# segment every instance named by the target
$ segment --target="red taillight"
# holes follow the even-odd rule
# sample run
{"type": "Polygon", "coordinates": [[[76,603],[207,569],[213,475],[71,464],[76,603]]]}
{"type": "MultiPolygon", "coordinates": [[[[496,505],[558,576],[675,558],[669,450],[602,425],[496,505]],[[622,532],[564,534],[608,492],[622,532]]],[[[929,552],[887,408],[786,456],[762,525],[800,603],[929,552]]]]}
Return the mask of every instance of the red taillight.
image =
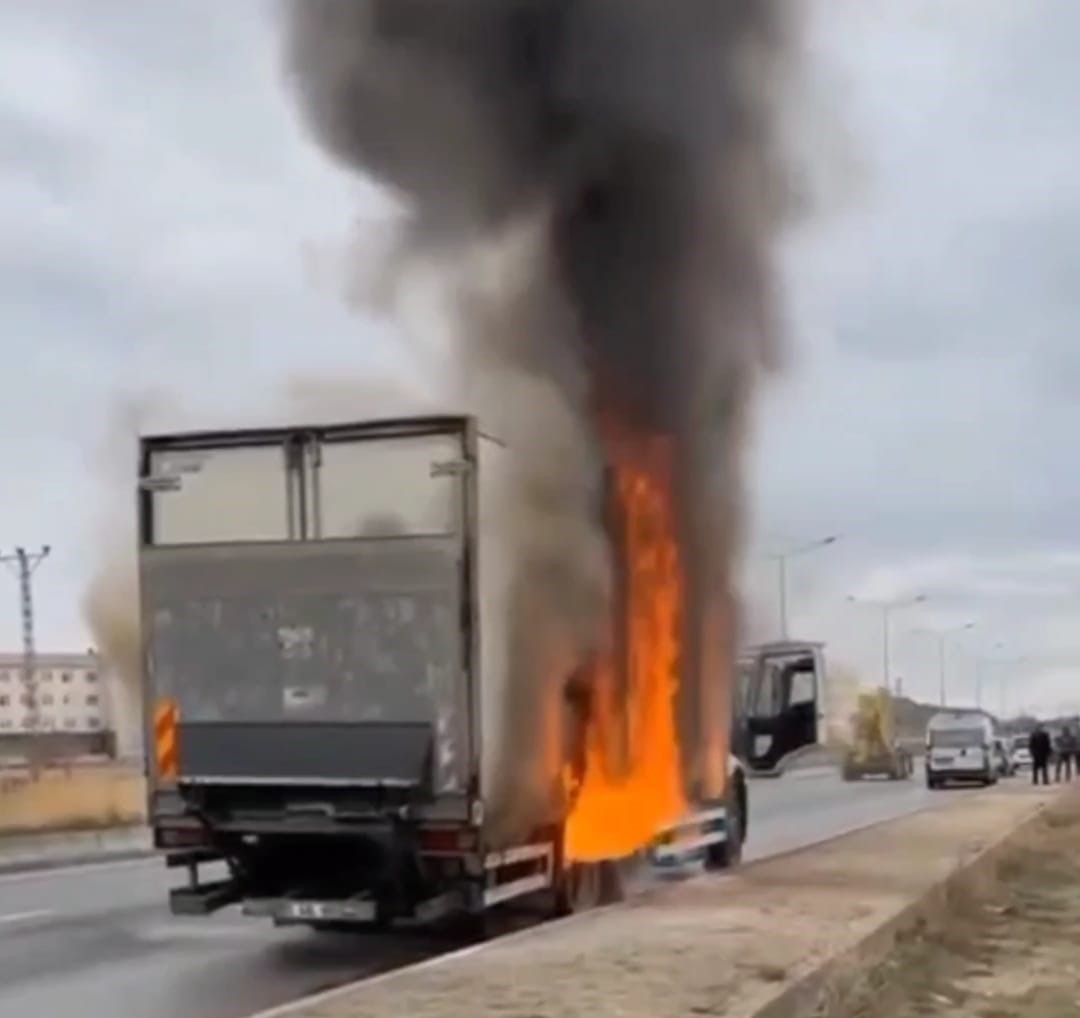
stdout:
{"type": "Polygon", "coordinates": [[[155,846],[160,849],[183,848],[196,848],[205,845],[207,841],[206,834],[202,827],[196,826],[189,827],[158,827],[154,833],[155,846]]]}
{"type": "Polygon", "coordinates": [[[437,854],[456,854],[474,851],[478,845],[476,832],[469,828],[426,828],[419,831],[420,850],[424,853],[437,854]]]}

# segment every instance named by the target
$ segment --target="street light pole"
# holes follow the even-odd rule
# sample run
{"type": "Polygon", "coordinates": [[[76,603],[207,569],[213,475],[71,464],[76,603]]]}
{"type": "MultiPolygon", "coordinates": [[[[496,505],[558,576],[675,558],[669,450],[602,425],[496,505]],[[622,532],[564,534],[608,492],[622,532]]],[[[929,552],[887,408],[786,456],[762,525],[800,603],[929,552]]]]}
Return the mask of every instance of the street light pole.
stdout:
{"type": "Polygon", "coordinates": [[[859,598],[849,594],[847,600],[852,603],[878,608],[882,614],[882,648],[883,682],[884,688],[891,692],[890,667],[890,629],[891,613],[897,609],[924,602],[928,599],[923,593],[912,598],[896,601],[876,601],[859,598]]]}
{"type": "Polygon", "coordinates": [[[777,563],[778,571],[778,608],[780,632],[781,639],[787,640],[788,636],[787,579],[787,560],[834,544],[840,538],[836,535],[831,535],[825,538],[794,547],[769,556],[777,563]]]}
{"type": "MultiPolygon", "coordinates": [[[[1005,666],[1009,666],[1021,664],[1029,660],[1027,655],[1010,658],[994,658],[990,657],[979,659],[977,663],[976,682],[976,703],[981,708],[982,690],[982,677],[981,670],[982,666],[995,664],[1005,666]]],[[[1007,693],[1006,679],[1003,675],[999,680],[999,713],[1004,717],[1006,707],[1007,693]]],[[[993,649],[1001,649],[1004,645],[998,642],[993,649]]]]}
{"type": "Polygon", "coordinates": [[[884,688],[891,692],[890,648],[889,644],[890,628],[890,606],[884,605],[882,608],[882,625],[883,629],[882,636],[883,660],[883,680],[884,688]]]}
{"type": "Polygon", "coordinates": [[[939,674],[939,694],[940,704],[943,708],[947,706],[947,666],[946,639],[948,635],[969,630],[975,627],[974,621],[948,629],[919,629],[912,632],[934,637],[937,643],[939,674]]]}
{"type": "MultiPolygon", "coordinates": [[[[980,657],[975,659],[975,696],[976,708],[982,710],[982,704],[983,666],[991,659],[984,657],[980,657]]],[[[992,646],[991,650],[1001,650],[1005,645],[1001,642],[997,642],[992,646]]]]}
{"type": "Polygon", "coordinates": [[[787,598],[786,555],[777,555],[779,591],[778,589],[778,603],[780,634],[782,640],[786,640],[789,634],[788,625],[787,598]]]}

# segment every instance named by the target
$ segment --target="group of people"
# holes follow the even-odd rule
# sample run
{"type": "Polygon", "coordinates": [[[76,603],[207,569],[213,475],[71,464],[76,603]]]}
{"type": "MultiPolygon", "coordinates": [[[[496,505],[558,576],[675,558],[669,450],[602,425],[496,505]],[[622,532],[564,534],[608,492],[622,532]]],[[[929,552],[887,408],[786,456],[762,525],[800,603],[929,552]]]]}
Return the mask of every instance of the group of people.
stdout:
{"type": "Polygon", "coordinates": [[[1080,737],[1066,724],[1055,738],[1039,723],[1032,732],[1029,738],[1029,748],[1032,760],[1033,784],[1050,784],[1049,767],[1052,760],[1055,764],[1055,773],[1054,780],[1058,782],[1072,780],[1074,763],[1077,775],[1080,776],[1080,737]]]}

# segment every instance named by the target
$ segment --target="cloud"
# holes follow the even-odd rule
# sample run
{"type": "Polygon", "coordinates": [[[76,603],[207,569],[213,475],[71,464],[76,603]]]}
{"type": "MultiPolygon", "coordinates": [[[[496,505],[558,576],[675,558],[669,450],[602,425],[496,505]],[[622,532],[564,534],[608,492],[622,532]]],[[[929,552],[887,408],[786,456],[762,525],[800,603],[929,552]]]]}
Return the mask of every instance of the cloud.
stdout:
{"type": "MultiPolygon", "coordinates": [[[[849,593],[899,598],[926,591],[926,606],[894,616],[894,680],[902,671],[907,689],[927,696],[937,693],[935,648],[908,630],[974,618],[980,625],[956,644],[958,697],[971,702],[976,657],[1026,657],[1010,674],[1033,699],[1051,709],[1080,686],[1062,663],[1080,658],[1072,621],[1076,611],[1075,522],[1080,499],[1072,436],[1077,433],[1080,351],[1073,336],[1080,300],[1074,281],[1080,258],[1080,142],[1070,112],[1080,78],[1068,41],[1080,28],[1080,8],[1063,0],[1010,4],[1003,1],[818,3],[816,52],[843,87],[842,114],[863,170],[858,191],[843,212],[798,237],[785,257],[797,354],[791,373],[771,392],[762,409],[754,467],[758,546],[776,546],[776,534],[801,539],[841,532],[841,543],[790,564],[795,631],[828,639],[834,656],[854,661],[866,681],[881,680],[880,620],[844,601],[849,593]]],[[[775,579],[761,558],[750,555],[751,610],[759,636],[776,632],[775,579]]]]}
{"type": "MultiPolygon", "coordinates": [[[[775,570],[759,554],[784,542],[840,533],[840,543],[789,564],[793,631],[828,640],[830,653],[875,682],[881,671],[880,618],[845,601],[851,592],[879,598],[927,592],[927,604],[894,616],[893,664],[910,692],[934,697],[938,680],[934,642],[911,630],[978,620],[978,628],[950,640],[950,683],[958,699],[974,697],[976,657],[1028,661],[984,666],[986,695],[1051,710],[1080,699],[1071,664],[1080,660],[1072,591],[1080,589],[1076,534],[1080,497],[1074,435],[1080,434],[1080,351],[1072,332],[1080,318],[1080,137],[1074,128],[1080,5],[1071,0],[816,0],[811,50],[820,89],[801,111],[800,135],[838,176],[824,215],[795,234],[783,258],[794,350],[789,369],[761,401],[752,463],[755,539],[747,563],[751,624],[757,636],[776,631],[775,570]]],[[[36,576],[41,646],[79,646],[85,639],[77,601],[94,559],[92,523],[102,502],[99,445],[120,393],[161,389],[205,423],[281,415],[290,380],[424,370],[403,356],[399,327],[344,305],[335,261],[358,215],[369,224],[374,247],[389,205],[379,191],[337,173],[303,136],[282,81],[271,0],[138,6],[114,0],[54,0],[47,5],[5,4],[0,15],[0,351],[12,377],[0,396],[0,465],[18,493],[0,503],[0,545],[52,543],[56,551],[36,576]]],[[[0,615],[0,646],[18,645],[14,585],[0,615]]],[[[323,388],[307,385],[337,412],[348,407],[348,384],[323,388]]]]}

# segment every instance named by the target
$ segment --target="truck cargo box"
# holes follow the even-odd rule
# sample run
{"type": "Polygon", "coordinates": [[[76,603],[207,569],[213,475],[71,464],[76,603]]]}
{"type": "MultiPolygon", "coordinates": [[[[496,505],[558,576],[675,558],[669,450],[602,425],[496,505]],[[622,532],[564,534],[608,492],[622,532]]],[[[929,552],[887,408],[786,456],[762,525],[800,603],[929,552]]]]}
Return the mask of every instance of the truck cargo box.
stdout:
{"type": "Polygon", "coordinates": [[[142,445],[140,578],[149,706],[171,704],[178,718],[178,755],[166,775],[151,761],[155,787],[163,780],[210,786],[341,788],[361,797],[395,797],[433,815],[464,818],[482,798],[484,731],[480,683],[502,684],[506,655],[491,643],[501,635],[493,624],[485,655],[479,617],[478,432],[469,419],[447,417],[332,427],[272,429],[145,438],[142,445]]]}

